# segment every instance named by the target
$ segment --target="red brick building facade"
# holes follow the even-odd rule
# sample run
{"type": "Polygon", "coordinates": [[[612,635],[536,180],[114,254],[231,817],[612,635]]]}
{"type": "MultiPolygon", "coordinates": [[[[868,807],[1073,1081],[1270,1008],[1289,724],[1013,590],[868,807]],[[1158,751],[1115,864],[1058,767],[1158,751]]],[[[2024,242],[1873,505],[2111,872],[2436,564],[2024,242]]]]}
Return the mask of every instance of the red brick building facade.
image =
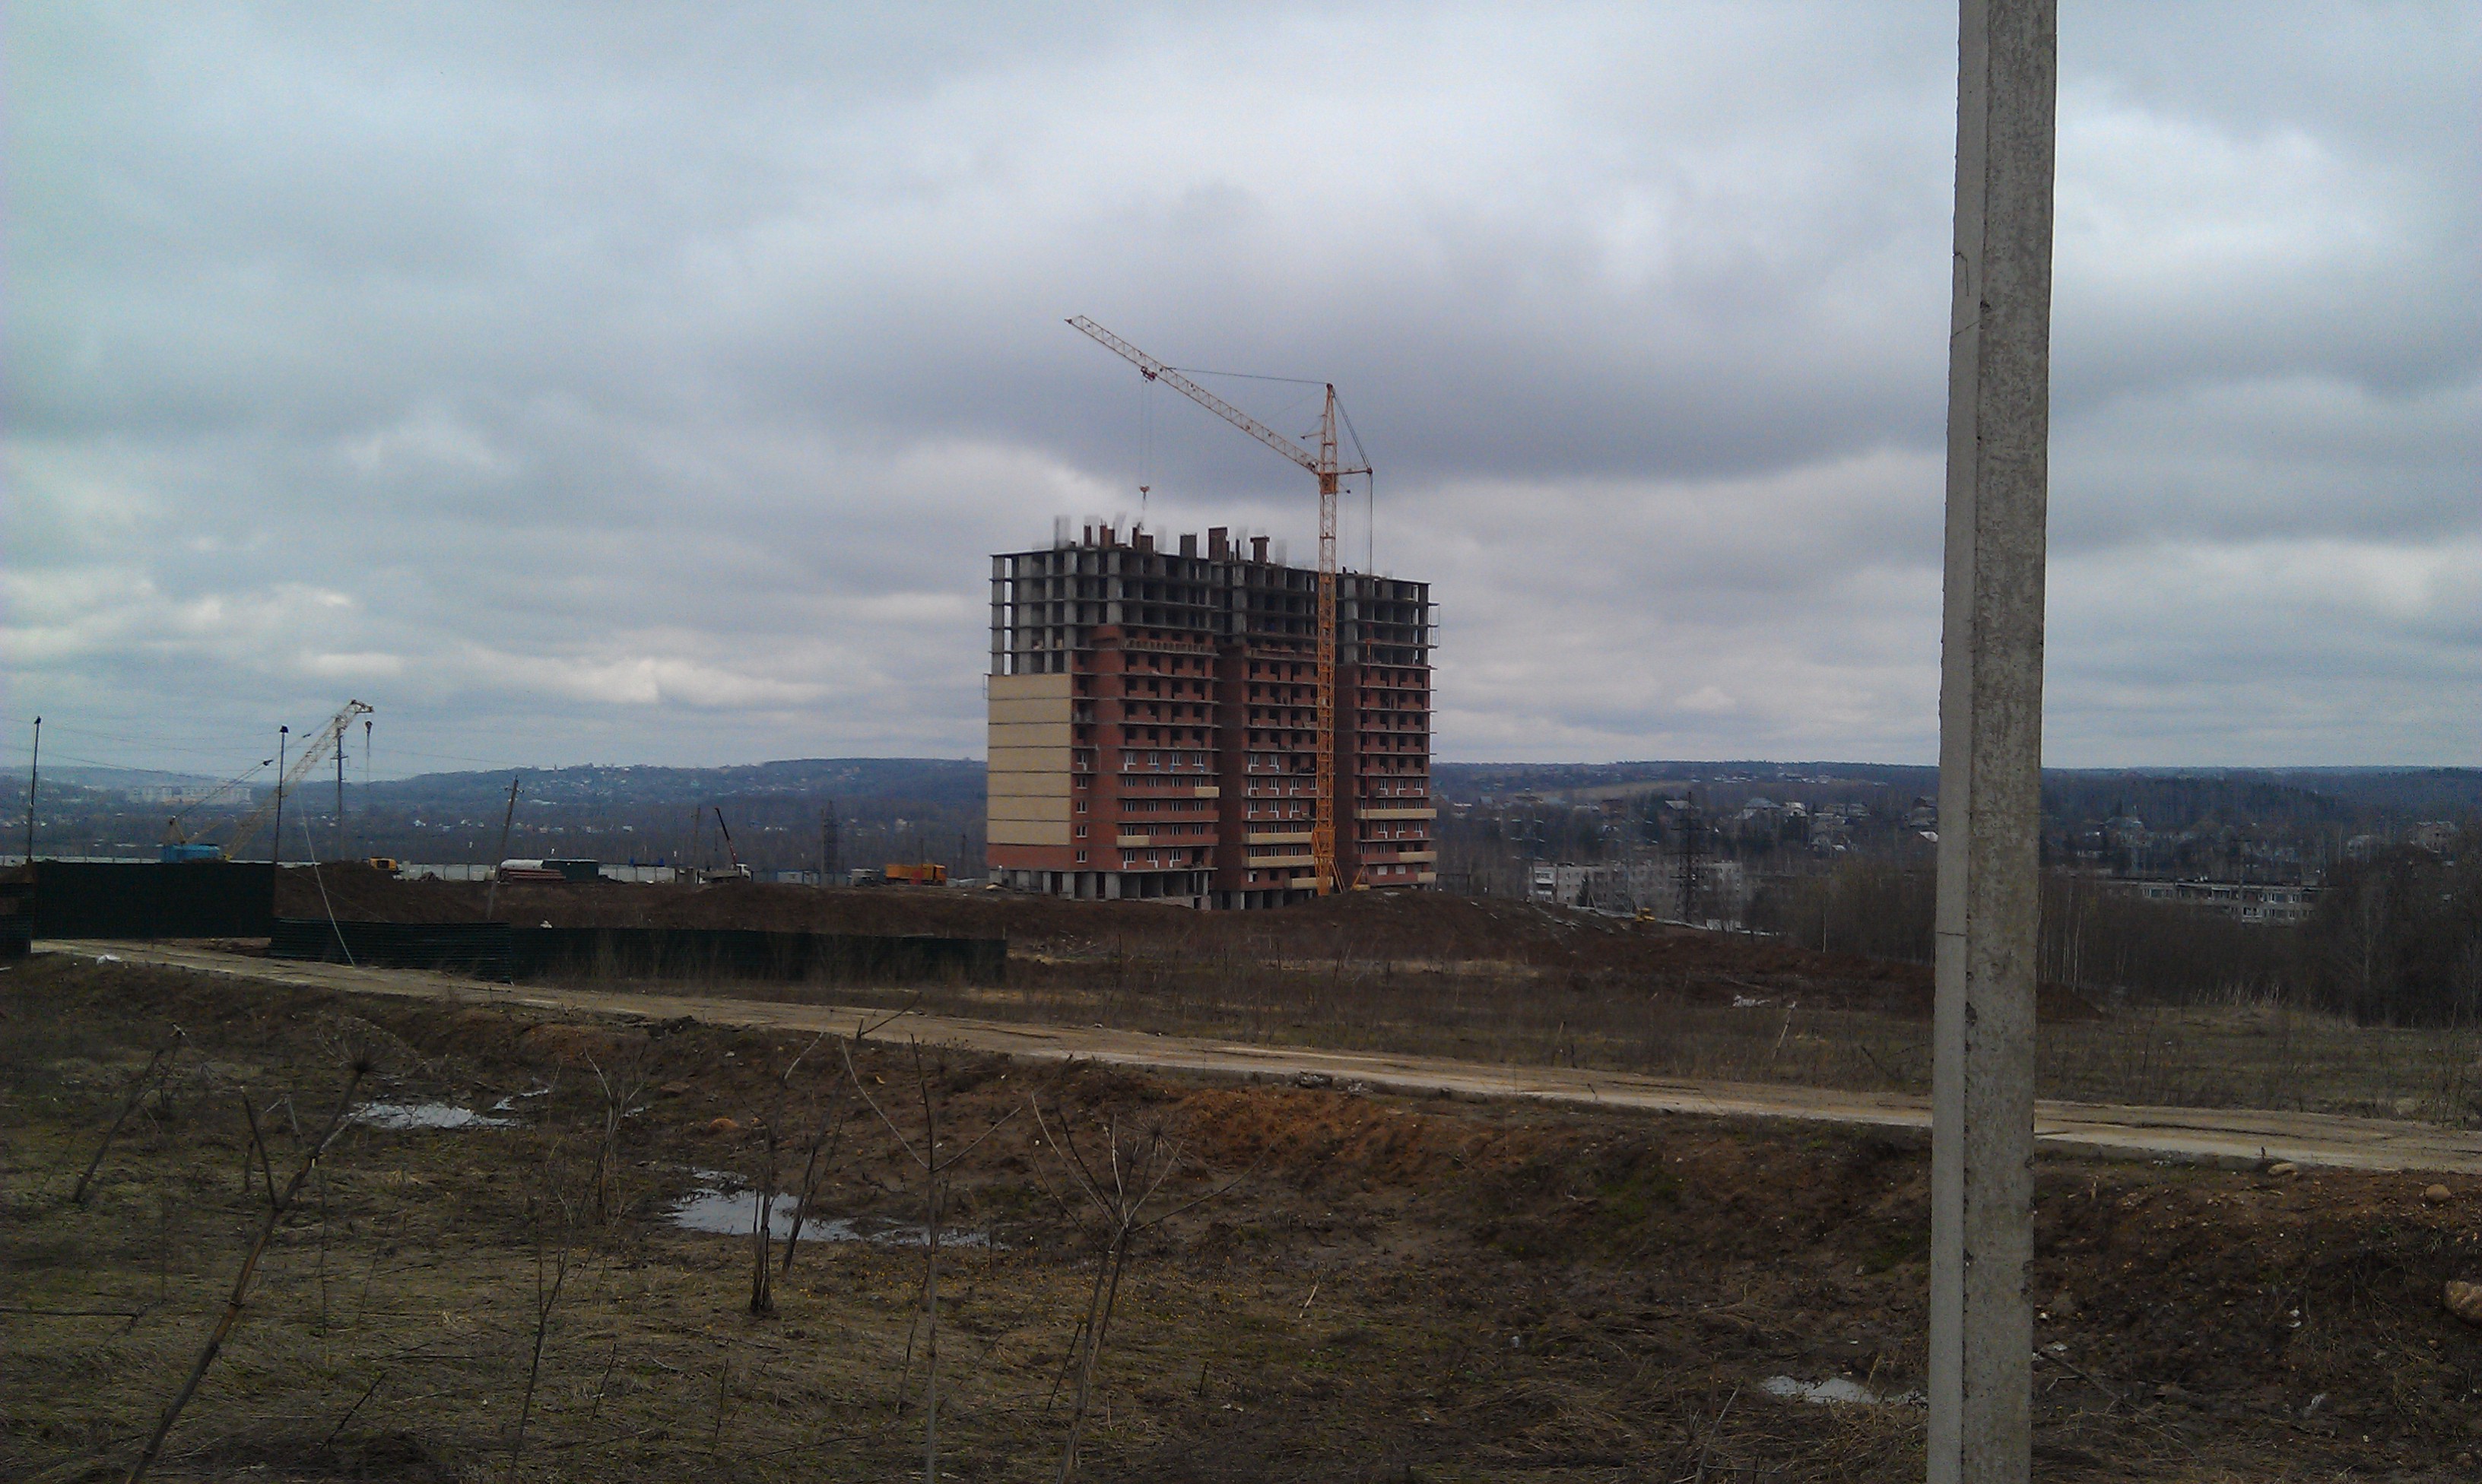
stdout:
{"type": "MultiPolygon", "coordinates": [[[[1159,552],[1151,534],[1101,527],[1040,549],[992,558],[989,860],[993,879],[1016,888],[1081,898],[1162,898],[1199,907],[1262,907],[1305,898],[1319,892],[1310,841],[1316,791],[1316,572],[1270,560],[1266,537],[1234,543],[1221,528],[1159,552]]],[[[1347,571],[1337,578],[1336,866],[1343,889],[1412,889],[1437,881],[1430,772],[1432,612],[1426,585],[1347,571]]]]}

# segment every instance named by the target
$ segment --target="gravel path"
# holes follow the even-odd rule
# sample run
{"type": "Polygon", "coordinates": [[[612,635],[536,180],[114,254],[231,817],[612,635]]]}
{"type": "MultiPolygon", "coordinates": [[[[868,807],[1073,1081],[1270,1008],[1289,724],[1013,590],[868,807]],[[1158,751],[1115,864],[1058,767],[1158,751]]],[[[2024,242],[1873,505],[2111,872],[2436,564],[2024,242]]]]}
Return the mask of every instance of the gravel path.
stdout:
{"type": "MultiPolygon", "coordinates": [[[[879,1033],[1017,1056],[1086,1059],[1165,1071],[1297,1080],[1327,1079],[1333,1086],[1546,1101],[1683,1114],[1788,1119],[1927,1129],[1930,1111],[1924,1098],[1771,1084],[1706,1081],[1557,1067],[1505,1066],[1435,1057],[1273,1047],[1090,1027],[1048,1026],[909,1013],[879,1033]]],[[[2037,1106],[2037,1138],[2044,1145],[2137,1156],[2246,1163],[2266,1160],[2343,1168],[2482,1174],[2482,1133],[2425,1124],[2322,1114],[2043,1102],[2037,1106]]],[[[887,1012],[855,1006],[531,986],[509,988],[430,972],[275,961],[183,945],[84,941],[38,943],[37,950],[227,975],[248,979],[332,990],[658,1020],[688,1016],[709,1024],[791,1030],[852,1029],[859,1021],[879,1022],[887,1012]]]]}

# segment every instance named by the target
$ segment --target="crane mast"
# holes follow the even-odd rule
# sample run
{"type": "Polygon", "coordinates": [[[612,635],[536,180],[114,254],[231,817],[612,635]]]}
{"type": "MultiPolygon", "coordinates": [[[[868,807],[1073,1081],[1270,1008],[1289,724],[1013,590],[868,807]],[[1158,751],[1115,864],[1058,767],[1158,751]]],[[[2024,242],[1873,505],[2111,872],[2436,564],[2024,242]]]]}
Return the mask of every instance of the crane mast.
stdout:
{"type": "Polygon", "coordinates": [[[1166,383],[1313,475],[1319,495],[1319,560],[1317,585],[1314,728],[1316,746],[1311,844],[1317,889],[1323,893],[1339,891],[1335,812],[1336,713],[1335,702],[1337,555],[1336,538],[1338,497],[1343,478],[1371,472],[1366,468],[1340,468],[1337,438],[1338,405],[1333,383],[1326,383],[1317,449],[1313,450],[1264,424],[1086,317],[1080,315],[1066,322],[1138,367],[1145,379],[1166,383]]]}
{"type": "Polygon", "coordinates": [[[1315,730],[1319,744],[1315,758],[1312,847],[1314,870],[1322,893],[1339,892],[1345,884],[1339,879],[1335,840],[1335,768],[1336,738],[1335,698],[1337,555],[1336,546],[1337,508],[1341,476],[1337,468],[1336,398],[1332,382],[1325,387],[1317,473],[1319,499],[1319,569],[1316,604],[1315,730]]]}

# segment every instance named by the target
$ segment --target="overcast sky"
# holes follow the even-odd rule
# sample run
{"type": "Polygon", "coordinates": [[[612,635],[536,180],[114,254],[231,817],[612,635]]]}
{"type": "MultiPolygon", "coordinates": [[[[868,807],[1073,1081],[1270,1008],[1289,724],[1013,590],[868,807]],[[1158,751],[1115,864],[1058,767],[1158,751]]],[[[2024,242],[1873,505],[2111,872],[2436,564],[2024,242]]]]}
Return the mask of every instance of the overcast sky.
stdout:
{"type": "MultiPolygon", "coordinates": [[[[1175,365],[1333,379],[1379,473],[1373,530],[1350,511],[1348,560],[1431,582],[1441,611],[1437,752],[1451,761],[1721,757],[1927,761],[1934,757],[1955,62],[1952,10],[1903,6],[561,7],[13,5],[7,42],[5,508],[0,516],[0,759],[42,712],[47,757],[229,773],[354,695],[379,707],[377,769],[981,752],[989,552],[1044,544],[1055,516],[1147,512],[1160,531],[1254,526],[1311,553],[1316,500],[1306,477],[1061,324],[1083,312],[1175,365]]],[[[2104,6],[2063,0],[2046,747],[2055,766],[2482,763],[2482,7],[2104,6]]],[[[1288,430],[1307,422],[1297,387],[1228,379],[1217,387],[1288,430]]]]}

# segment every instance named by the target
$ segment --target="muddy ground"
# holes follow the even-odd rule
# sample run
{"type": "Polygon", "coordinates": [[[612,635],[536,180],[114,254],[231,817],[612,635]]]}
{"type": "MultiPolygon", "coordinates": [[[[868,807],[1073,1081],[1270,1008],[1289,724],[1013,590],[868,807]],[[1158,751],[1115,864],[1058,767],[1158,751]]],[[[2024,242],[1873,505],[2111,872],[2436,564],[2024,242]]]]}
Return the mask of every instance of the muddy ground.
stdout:
{"type": "MultiPolygon", "coordinates": [[[[889,1478],[922,1467],[921,1175],[901,1145],[953,1159],[937,1347],[941,1472],[967,1480],[1056,1477],[1077,1389],[1064,1367],[1105,1247],[1057,1149],[1064,1122],[1096,1168],[1115,1129],[1125,1159],[1158,1132],[1182,1157],[1147,1214],[1194,1204],[1132,1239],[1095,1380],[1080,1473],[1094,1479],[1888,1479],[1918,1475],[1927,1161],[1920,1143],[1888,1135],[1163,1079],[944,1054],[887,1042],[804,1044],[691,1024],[548,1023],[502,1008],[354,1000],[50,955],[0,973],[0,1254],[9,1275],[0,1371],[0,1474],[43,1480],[121,1477],[197,1354],[267,1209],[335,1104],[351,1055],[373,1062],[351,1104],[442,1104],[506,1124],[418,1130],[350,1124],[279,1225],[251,1301],[156,1469],[166,1478],[889,1478]],[[753,1316],[751,1237],[679,1231],[664,1215],[693,1189],[763,1174],[771,1125],[788,1184],[825,1126],[817,1214],[858,1220],[881,1240],[805,1239],[753,1316]],[[128,1089],[175,1024],[187,1038],[105,1157],[83,1205],[68,1197],[128,1089]],[[1770,1380],[1846,1383],[1881,1401],[1821,1404],[1770,1392],[1770,1380]],[[607,1082],[644,1085],[606,1152],[607,1082]],[[269,1129],[274,1157],[253,1170],[246,1106],[269,1129]]],[[[2471,1479],[2482,1434],[2482,1335],[2442,1312],[2442,1285],[2482,1270],[2482,1185],[2390,1176],[2210,1170],[2045,1157],[2038,1172],[2038,1470],[2044,1479],[2471,1479]]]]}

